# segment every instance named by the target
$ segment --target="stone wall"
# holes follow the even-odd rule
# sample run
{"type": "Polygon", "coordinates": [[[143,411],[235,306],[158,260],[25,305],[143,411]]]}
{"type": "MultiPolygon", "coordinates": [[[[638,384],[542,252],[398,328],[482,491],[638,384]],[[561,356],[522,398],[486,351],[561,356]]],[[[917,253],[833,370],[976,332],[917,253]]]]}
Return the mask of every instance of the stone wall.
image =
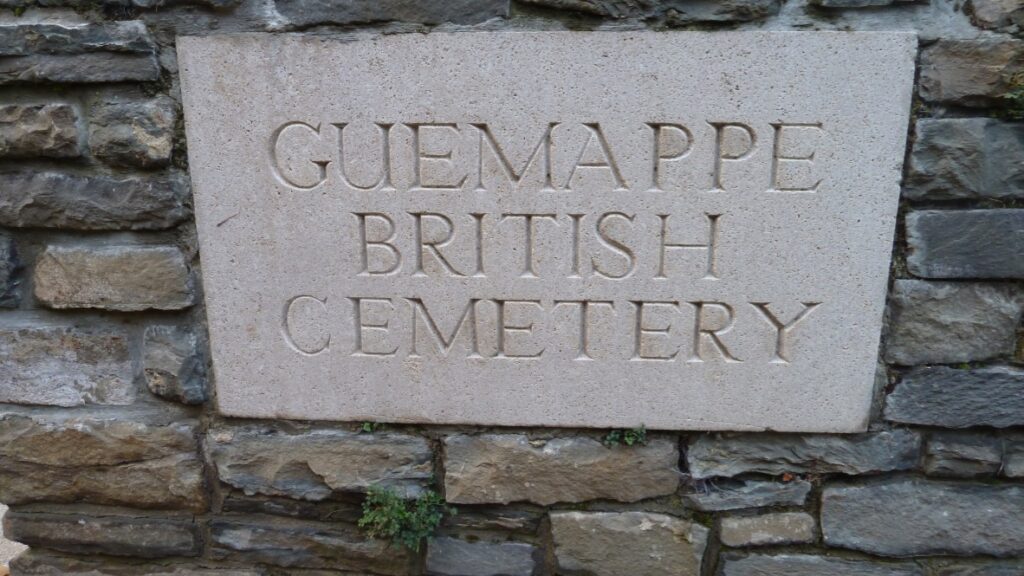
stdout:
{"type": "Polygon", "coordinates": [[[86,575],[317,576],[348,574],[529,575],[533,574],[787,576],[1010,576],[1024,574],[1024,345],[1021,333],[1024,283],[1024,123],[1024,13],[1021,0],[521,0],[61,0],[0,0],[0,234],[0,501],[10,505],[5,534],[32,547],[11,565],[14,576],[86,575]],[[257,31],[345,34],[361,29],[393,33],[464,29],[560,30],[640,27],[707,30],[918,30],[921,42],[918,82],[875,407],[870,432],[855,435],[709,434],[651,431],[645,445],[605,447],[601,430],[403,426],[230,420],[217,415],[208,369],[198,254],[191,209],[174,44],[177,35],[257,31]],[[378,484],[413,497],[434,485],[458,511],[417,554],[367,536],[356,527],[364,492],[378,484]]]}

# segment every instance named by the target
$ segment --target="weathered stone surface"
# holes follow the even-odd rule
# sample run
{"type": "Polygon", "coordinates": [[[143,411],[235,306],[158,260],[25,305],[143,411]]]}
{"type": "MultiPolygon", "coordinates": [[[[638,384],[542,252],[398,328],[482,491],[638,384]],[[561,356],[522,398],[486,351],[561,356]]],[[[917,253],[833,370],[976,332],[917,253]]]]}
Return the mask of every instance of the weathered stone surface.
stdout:
{"type": "Polygon", "coordinates": [[[194,297],[192,277],[182,251],[174,246],[111,246],[79,247],[49,246],[37,259],[34,276],[34,295],[41,303],[52,308],[97,308],[120,311],[159,310],[177,310],[192,306],[194,297]]]}
{"type": "Polygon", "coordinates": [[[718,479],[701,484],[693,493],[684,494],[683,499],[692,507],[698,510],[708,512],[733,510],[771,506],[803,506],[811,489],[811,483],[804,480],[795,480],[788,482],[749,480],[718,479]]]}
{"type": "Polygon", "coordinates": [[[667,19],[669,24],[684,24],[694,22],[723,23],[756,21],[778,14],[781,4],[780,0],[677,0],[671,0],[662,4],[668,8],[667,19]]]}
{"type": "Polygon", "coordinates": [[[998,472],[1002,465],[1002,441],[995,437],[955,432],[935,432],[929,436],[925,453],[924,470],[928,475],[967,478],[990,476],[998,472]]]}
{"type": "Polygon", "coordinates": [[[1006,427],[1024,424],[1024,370],[1011,367],[996,366],[973,369],[956,369],[945,367],[929,367],[916,369],[907,374],[886,399],[884,416],[887,420],[911,424],[940,426],[950,428],[964,428],[974,426],[1006,427]]]}
{"type": "Polygon", "coordinates": [[[65,104],[36,104],[32,105],[11,104],[0,106],[0,157],[13,158],[39,157],[62,158],[76,157],[80,155],[79,136],[77,125],[78,115],[72,106],[65,104]]]}
{"type": "Polygon", "coordinates": [[[147,385],[151,392],[159,397],[189,405],[198,405],[204,403],[207,397],[205,364],[197,348],[197,340],[194,332],[188,329],[169,326],[149,326],[145,331],[143,349],[143,371],[147,385]]]}
{"type": "Polygon", "coordinates": [[[0,173],[0,225],[14,227],[62,228],[80,230],[146,230],[170,228],[188,217],[190,212],[186,205],[189,194],[188,180],[182,173],[173,173],[168,176],[141,177],[83,176],[57,172],[18,171],[0,173]]]}
{"type": "Polygon", "coordinates": [[[306,522],[233,521],[215,520],[210,525],[212,551],[215,558],[236,560],[248,563],[257,562],[292,568],[330,568],[334,570],[365,570],[376,574],[400,576],[408,573],[412,557],[404,547],[393,545],[386,541],[366,539],[353,530],[347,530],[337,524],[321,524],[306,522]]]}
{"type": "Polygon", "coordinates": [[[537,547],[530,544],[518,542],[500,542],[494,543],[482,541],[470,542],[448,537],[437,537],[429,541],[426,562],[427,572],[432,575],[443,576],[533,576],[536,564],[534,555],[538,553],[537,547]]]}
{"type": "Polygon", "coordinates": [[[933,561],[929,563],[932,567],[932,571],[929,576],[1019,576],[1024,573],[1024,559],[1000,561],[967,561],[947,559],[933,561]]]}
{"type": "Polygon", "coordinates": [[[915,211],[908,214],[906,220],[907,239],[909,252],[907,263],[911,274],[928,278],[1024,278],[1024,258],[1019,257],[1024,250],[1024,209],[985,209],[987,210],[915,211]]]}
{"type": "Polygon", "coordinates": [[[25,513],[14,511],[8,513],[4,520],[4,531],[7,536],[35,548],[42,548],[77,554],[99,554],[148,558],[156,558],[172,556],[198,556],[200,549],[199,529],[192,518],[168,518],[114,515],[93,516],[88,514],[77,514],[25,513]]]}
{"type": "Polygon", "coordinates": [[[159,79],[160,70],[155,53],[155,46],[141,20],[76,25],[0,23],[0,85],[24,82],[89,82],[150,81],[159,79]]]}
{"type": "Polygon", "coordinates": [[[916,479],[895,479],[858,486],[830,486],[825,488],[822,498],[821,518],[824,540],[827,546],[854,549],[881,556],[975,555],[1012,556],[1024,554],[1024,487],[941,482],[916,479]]]}
{"type": "Polygon", "coordinates": [[[72,557],[45,553],[41,551],[31,550],[15,559],[11,564],[14,576],[66,576],[70,575],[91,576],[266,576],[263,570],[225,567],[216,568],[212,562],[201,565],[179,560],[169,561],[165,564],[161,563],[115,562],[107,558],[72,557]]]}
{"type": "Polygon", "coordinates": [[[71,407],[88,404],[109,405],[130,405],[137,395],[127,333],[116,329],[82,329],[62,326],[34,327],[25,326],[0,329],[0,376],[0,402],[71,407]]]}
{"type": "Polygon", "coordinates": [[[960,118],[938,119],[923,118],[916,121],[916,136],[909,159],[908,172],[903,191],[903,197],[916,200],[938,200],[1024,197],[1024,167],[1019,160],[1024,154],[1024,124],[1004,122],[988,118],[960,118]]]}
{"type": "Polygon", "coordinates": [[[1003,438],[1004,462],[1002,470],[1002,474],[1011,478],[1024,478],[1024,434],[1015,434],[1003,438]]]}
{"type": "Polygon", "coordinates": [[[655,15],[660,9],[659,3],[653,0],[522,0],[523,4],[538,6],[558,10],[562,10],[597,16],[613,18],[636,18],[655,15]]]}
{"type": "Polygon", "coordinates": [[[983,38],[975,40],[941,40],[923,49],[921,55],[920,84],[920,96],[929,101],[965,106],[996,106],[1012,87],[1016,75],[1024,71],[1024,41],[998,38],[983,38]]]}
{"type": "Polygon", "coordinates": [[[749,555],[745,556],[729,554],[724,556],[721,576],[902,576],[924,576],[924,571],[913,563],[907,562],[896,563],[846,559],[822,556],[795,554],[765,555],[749,555]]]}
{"type": "Polygon", "coordinates": [[[732,547],[756,546],[764,545],[810,543],[816,540],[816,523],[814,517],[804,512],[780,512],[747,517],[725,517],[720,520],[720,537],[723,544],[732,547]]]}
{"type": "Polygon", "coordinates": [[[868,426],[896,207],[908,112],[916,40],[911,33],[670,33],[619,30],[586,32],[446,33],[341,36],[224,35],[182,36],[177,43],[219,411],[237,417],[562,427],[860,432],[868,426]],[[653,116],[687,124],[669,128],[652,141],[653,116]],[[728,155],[715,183],[715,141],[728,155]],[[387,179],[380,179],[383,142],[389,142],[387,179]],[[454,125],[420,125],[423,117],[454,125]],[[302,90],[272,90],[286,81],[302,90]],[[817,186],[817,194],[785,193],[817,186]],[[369,120],[388,117],[390,129],[369,120]]]}
{"type": "Polygon", "coordinates": [[[606,447],[597,440],[583,437],[559,438],[532,441],[523,434],[486,434],[475,436],[458,434],[447,437],[444,442],[445,494],[449,502],[467,504],[527,501],[545,505],[561,502],[579,502],[596,499],[609,499],[629,502],[673,493],[679,485],[678,448],[673,440],[658,438],[652,439],[645,445],[606,447]]]}
{"type": "Polygon", "coordinates": [[[700,574],[702,558],[709,530],[700,525],[669,516],[642,512],[552,512],[550,516],[556,559],[559,569],[568,573],[580,572],[600,576],[624,576],[640,574],[647,576],[696,576],[700,574]]]}
{"type": "Polygon", "coordinates": [[[857,8],[870,8],[882,6],[887,6],[899,3],[903,3],[914,0],[811,0],[810,4],[826,8],[846,9],[857,8]]]}
{"type": "Polygon", "coordinates": [[[536,534],[539,526],[545,514],[542,509],[532,508],[524,510],[500,506],[491,507],[481,506],[466,507],[460,506],[456,514],[446,516],[443,520],[443,526],[457,530],[481,530],[531,535],[536,534]]]}
{"type": "Polygon", "coordinates": [[[383,486],[409,496],[418,495],[433,474],[432,453],[428,442],[420,437],[388,433],[362,434],[330,429],[293,429],[264,426],[215,429],[208,433],[207,444],[221,481],[250,494],[278,495],[313,501],[324,500],[336,492],[363,492],[372,486],[383,486]]]}
{"type": "Polygon", "coordinates": [[[854,475],[913,469],[917,464],[921,447],[921,437],[915,432],[904,430],[893,430],[847,436],[756,434],[706,435],[696,437],[691,443],[687,452],[689,471],[696,478],[723,476],[728,477],[753,472],[777,475],[788,472],[809,473],[838,473],[854,475]]]}
{"type": "Polygon", "coordinates": [[[177,117],[176,106],[170,98],[164,97],[148,101],[105,102],[90,110],[90,147],[93,155],[104,162],[114,166],[152,168],[165,166],[170,163],[173,146],[173,136],[177,117]]]}
{"type": "Polygon", "coordinates": [[[446,22],[465,23],[475,23],[498,17],[506,17],[509,12],[509,0],[449,0],[442,2],[425,2],[417,0],[276,0],[276,9],[294,25],[303,26],[322,24],[348,24],[392,21],[437,24],[446,22]]]}
{"type": "Polygon", "coordinates": [[[1012,287],[992,284],[935,282],[909,279],[895,280],[889,308],[890,315],[889,330],[885,348],[885,357],[888,362],[907,366],[931,363],[959,363],[991,359],[1012,354],[1016,340],[1016,331],[1022,315],[1022,293],[1012,287]]]}
{"type": "Polygon", "coordinates": [[[969,0],[965,8],[971,15],[972,21],[978,26],[988,29],[999,29],[1013,26],[1024,27],[1024,4],[1019,0],[969,0]]]}
{"type": "Polygon", "coordinates": [[[26,416],[9,414],[0,418],[0,500],[11,505],[38,502],[68,503],[73,502],[129,506],[140,508],[180,508],[201,511],[205,508],[202,465],[196,455],[195,422],[149,423],[141,420],[141,415],[126,419],[126,415],[83,416],[26,416]]]}
{"type": "Polygon", "coordinates": [[[20,301],[20,294],[18,289],[21,282],[18,274],[22,267],[13,238],[6,234],[0,233],[0,308],[17,307],[20,301]]]}

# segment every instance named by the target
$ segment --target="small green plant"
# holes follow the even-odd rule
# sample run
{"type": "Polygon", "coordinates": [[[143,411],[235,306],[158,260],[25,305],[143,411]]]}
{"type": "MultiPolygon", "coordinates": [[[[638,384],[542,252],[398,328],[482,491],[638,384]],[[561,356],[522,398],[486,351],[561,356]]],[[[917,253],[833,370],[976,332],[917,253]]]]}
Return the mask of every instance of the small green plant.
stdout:
{"type": "Polygon", "coordinates": [[[1012,78],[1010,84],[1010,89],[1003,98],[1004,104],[1004,108],[1003,115],[1007,118],[1013,120],[1020,120],[1024,119],[1024,73],[1019,73],[1012,78]]]}
{"type": "Polygon", "coordinates": [[[640,427],[629,429],[613,429],[604,438],[603,443],[608,447],[619,445],[633,446],[638,444],[642,445],[647,443],[647,433],[645,428],[642,424],[640,427]]]}
{"type": "Polygon", "coordinates": [[[360,430],[361,433],[373,433],[379,429],[383,425],[375,422],[366,421],[361,423],[360,430]]]}
{"type": "Polygon", "coordinates": [[[357,524],[371,537],[389,540],[393,543],[418,552],[423,541],[434,533],[445,515],[453,515],[457,512],[448,505],[438,493],[432,490],[427,491],[415,500],[406,500],[393,491],[383,487],[371,487],[363,504],[363,513],[357,524]]]}

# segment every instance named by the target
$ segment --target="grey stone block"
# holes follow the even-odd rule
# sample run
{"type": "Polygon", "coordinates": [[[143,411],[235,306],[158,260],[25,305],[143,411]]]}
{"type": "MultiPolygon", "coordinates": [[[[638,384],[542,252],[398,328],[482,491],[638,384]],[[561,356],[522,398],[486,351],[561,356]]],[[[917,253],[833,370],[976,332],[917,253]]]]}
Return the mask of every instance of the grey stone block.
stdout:
{"type": "Polygon", "coordinates": [[[929,367],[916,369],[907,374],[886,399],[884,416],[887,420],[910,424],[938,426],[950,428],[963,428],[975,426],[1007,427],[1024,424],[1024,370],[1012,367],[996,366],[974,369],[956,369],[945,367],[929,367]]]}
{"type": "Polygon", "coordinates": [[[0,106],[0,158],[28,158],[35,157],[58,158],[73,158],[80,156],[78,122],[78,115],[74,107],[66,104],[37,104],[31,105],[12,104],[0,106]]]}
{"type": "Polygon", "coordinates": [[[997,37],[986,37],[981,39],[963,40],[941,40],[922,49],[920,60],[920,95],[925,100],[939,103],[963,106],[984,107],[999,105],[1002,98],[1011,90],[1015,76],[1024,70],[1024,41],[997,37]]]}
{"type": "Polygon", "coordinates": [[[167,166],[171,159],[175,126],[177,119],[176,106],[170,98],[163,97],[148,101],[106,102],[95,107],[90,113],[90,145],[93,156],[112,166],[150,168],[167,166]]]}
{"type": "Polygon", "coordinates": [[[811,489],[811,483],[804,480],[795,480],[788,482],[724,479],[716,479],[698,485],[692,493],[682,494],[683,499],[692,507],[698,510],[708,512],[733,510],[773,506],[803,506],[811,489]]]}
{"type": "Polygon", "coordinates": [[[6,234],[0,233],[0,308],[15,308],[19,305],[20,299],[19,286],[21,282],[18,274],[22,267],[13,238],[6,234]]]}
{"type": "Polygon", "coordinates": [[[1024,155],[1024,124],[1004,122],[988,118],[960,118],[938,119],[923,118],[916,121],[916,136],[909,159],[908,173],[903,190],[903,197],[914,200],[950,200],[1024,197],[1024,162],[1019,161],[1024,155]]]}
{"type": "Polygon", "coordinates": [[[434,1],[408,0],[276,0],[277,11],[295,25],[302,26],[329,24],[351,24],[396,21],[429,24],[438,24],[449,22],[464,24],[475,23],[498,17],[506,17],[509,12],[509,0],[456,0],[434,1]]]}
{"type": "Polygon", "coordinates": [[[128,334],[123,330],[85,329],[57,326],[25,327],[0,329],[0,376],[0,402],[68,407],[92,404],[97,405],[130,405],[136,397],[128,334]]]}
{"type": "Polygon", "coordinates": [[[533,442],[524,434],[486,434],[475,436],[458,434],[447,437],[444,442],[445,490],[448,500],[454,503],[475,504],[526,501],[544,505],[560,502],[579,502],[595,499],[610,499],[629,502],[670,494],[679,486],[678,449],[675,441],[659,438],[650,439],[645,445],[607,447],[597,440],[584,437],[565,437],[533,442]]]}
{"type": "Polygon", "coordinates": [[[77,554],[98,554],[152,558],[176,556],[197,556],[201,548],[199,530],[193,518],[165,518],[150,516],[129,516],[104,511],[100,517],[95,509],[88,514],[41,513],[12,511],[4,517],[4,532],[6,536],[35,548],[41,548],[77,554]]]}
{"type": "Polygon", "coordinates": [[[337,492],[364,492],[373,486],[382,486],[408,496],[418,496],[433,475],[432,450],[424,438],[409,435],[385,433],[363,434],[324,428],[286,429],[269,425],[211,429],[207,436],[207,446],[222,482],[251,494],[261,494],[321,502],[337,492]]]}
{"type": "Polygon", "coordinates": [[[975,478],[995,475],[1000,470],[1002,463],[1002,441],[997,437],[957,432],[935,432],[928,437],[923,470],[929,475],[965,478],[975,478]]]}
{"type": "Polygon", "coordinates": [[[128,176],[85,176],[46,171],[13,171],[0,174],[0,225],[12,227],[59,228],[78,230],[152,230],[169,228],[185,220],[190,214],[187,204],[189,193],[187,177],[180,173],[150,177],[128,176]]]}
{"type": "Polygon", "coordinates": [[[191,330],[167,326],[150,326],[145,330],[143,349],[143,372],[148,387],[152,393],[162,398],[190,405],[198,405],[204,403],[207,398],[205,363],[198,349],[197,338],[191,330]]]}
{"type": "Polygon", "coordinates": [[[1024,554],[1024,487],[929,481],[917,479],[895,479],[856,486],[829,486],[822,495],[821,521],[825,544],[832,547],[847,548],[882,556],[910,557],[936,555],[971,555],[1015,556],[1024,554]]]}
{"type": "Polygon", "coordinates": [[[927,278],[1010,278],[1017,279],[1024,278],[1024,258],[1019,257],[1024,251],[1024,209],[987,209],[983,210],[915,211],[908,214],[906,220],[907,239],[909,254],[907,260],[909,270],[914,275],[927,278]]]}
{"type": "Polygon", "coordinates": [[[935,282],[905,279],[895,281],[889,304],[890,321],[884,354],[887,362],[907,366],[932,363],[962,363],[1009,356],[1013,353],[1016,341],[1016,331],[1022,315],[1022,293],[1015,287],[995,284],[935,282]]]}
{"type": "Polygon", "coordinates": [[[429,541],[426,559],[427,574],[439,576],[533,576],[536,565],[534,557],[538,552],[538,548],[530,544],[519,542],[490,542],[482,541],[470,542],[448,537],[437,537],[429,541]]]}
{"type": "Polygon", "coordinates": [[[745,473],[760,473],[776,475],[789,472],[802,473],[837,473],[855,475],[911,469],[916,467],[921,447],[921,437],[916,433],[905,429],[871,433],[847,435],[716,434],[699,436],[692,441],[687,452],[687,459],[690,473],[697,478],[720,476],[730,477],[745,473]]]}
{"type": "Polygon", "coordinates": [[[924,576],[923,570],[911,562],[885,562],[801,554],[755,555],[726,554],[723,559],[721,576],[912,576],[924,576]]]}

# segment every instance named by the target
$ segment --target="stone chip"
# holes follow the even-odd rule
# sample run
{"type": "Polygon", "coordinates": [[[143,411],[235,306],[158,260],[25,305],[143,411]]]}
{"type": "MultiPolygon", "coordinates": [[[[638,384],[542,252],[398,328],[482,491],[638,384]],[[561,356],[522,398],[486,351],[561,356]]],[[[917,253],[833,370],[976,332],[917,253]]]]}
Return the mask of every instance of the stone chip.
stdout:
{"type": "Polygon", "coordinates": [[[143,372],[148,387],[152,393],[162,398],[190,405],[198,405],[204,403],[207,398],[205,365],[198,348],[197,338],[192,330],[170,326],[150,326],[145,330],[143,348],[143,372]]]}
{"type": "Polygon", "coordinates": [[[105,102],[93,108],[90,118],[90,145],[93,155],[109,165],[123,167],[155,168],[166,166],[171,162],[175,124],[177,120],[176,106],[170,98],[163,97],[148,101],[105,102]]]}

